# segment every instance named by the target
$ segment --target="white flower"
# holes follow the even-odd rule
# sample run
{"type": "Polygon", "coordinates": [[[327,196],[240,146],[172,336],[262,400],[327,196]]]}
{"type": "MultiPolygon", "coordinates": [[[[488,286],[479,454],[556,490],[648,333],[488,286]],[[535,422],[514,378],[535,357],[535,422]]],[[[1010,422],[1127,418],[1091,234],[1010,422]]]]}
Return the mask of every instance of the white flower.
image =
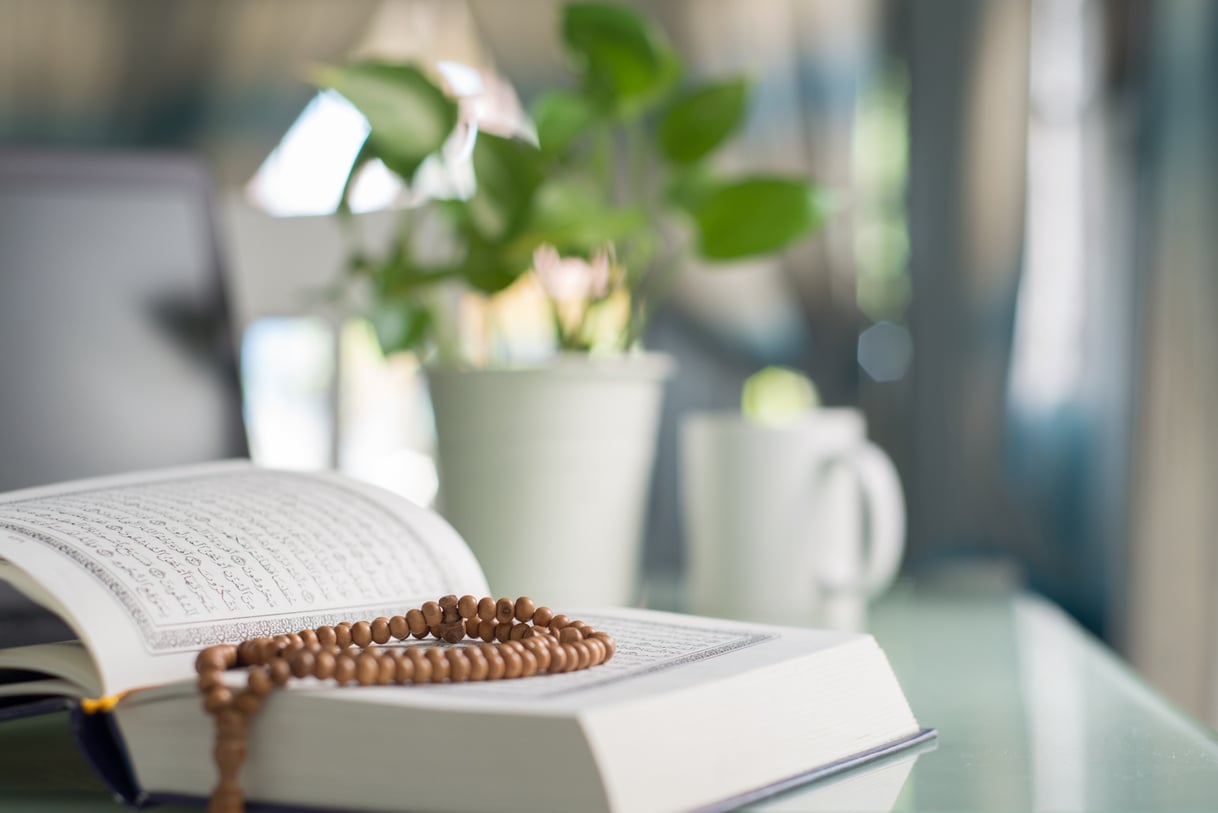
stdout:
{"type": "Polygon", "coordinates": [[[544,244],[536,249],[533,256],[533,268],[547,294],[555,301],[596,300],[603,298],[609,291],[611,263],[609,251],[598,251],[590,262],[578,257],[562,257],[552,245],[544,244]]]}

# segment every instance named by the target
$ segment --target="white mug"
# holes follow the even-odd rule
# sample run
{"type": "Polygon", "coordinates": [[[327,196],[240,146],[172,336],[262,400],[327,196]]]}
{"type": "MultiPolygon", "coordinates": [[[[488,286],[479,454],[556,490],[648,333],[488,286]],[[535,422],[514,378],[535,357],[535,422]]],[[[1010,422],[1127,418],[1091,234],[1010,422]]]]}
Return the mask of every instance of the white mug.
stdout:
{"type": "Polygon", "coordinates": [[[681,429],[681,493],[687,557],[687,598],[691,612],[767,622],[859,629],[865,626],[866,602],[890,586],[900,565],[905,539],[905,504],[898,475],[888,455],[867,440],[864,417],[855,409],[816,409],[780,426],[756,424],[736,414],[694,413],[684,419],[681,429]]]}

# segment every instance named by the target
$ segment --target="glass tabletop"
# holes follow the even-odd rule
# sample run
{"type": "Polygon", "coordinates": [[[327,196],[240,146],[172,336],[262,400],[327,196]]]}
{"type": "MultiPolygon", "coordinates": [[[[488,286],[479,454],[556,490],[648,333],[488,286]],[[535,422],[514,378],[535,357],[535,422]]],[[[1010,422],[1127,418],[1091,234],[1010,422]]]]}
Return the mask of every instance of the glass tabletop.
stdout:
{"type": "Polygon", "coordinates": [[[919,721],[940,733],[932,748],[791,793],[758,806],[759,810],[1109,811],[1218,811],[1218,735],[1173,707],[1143,683],[1117,657],[1046,600],[1025,594],[993,596],[927,594],[904,586],[873,610],[871,628],[892,662],[919,721]]]}
{"type": "MultiPolygon", "coordinates": [[[[873,610],[871,628],[890,658],[921,724],[938,729],[939,737],[929,745],[785,794],[754,806],[764,811],[817,811],[821,810],[1050,811],[1116,810],[1185,811],[1218,809],[1218,735],[1178,711],[1147,687],[1112,654],[1048,602],[1022,593],[979,596],[920,592],[905,585],[873,610]]],[[[0,723],[0,809],[96,811],[118,809],[73,747],[64,713],[0,723]]]]}

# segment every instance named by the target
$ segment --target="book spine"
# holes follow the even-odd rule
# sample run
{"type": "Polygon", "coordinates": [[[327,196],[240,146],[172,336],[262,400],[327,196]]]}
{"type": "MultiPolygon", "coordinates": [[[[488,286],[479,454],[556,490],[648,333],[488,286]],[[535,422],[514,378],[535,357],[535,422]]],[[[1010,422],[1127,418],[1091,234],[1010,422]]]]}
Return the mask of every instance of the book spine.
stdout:
{"type": "Polygon", "coordinates": [[[0,706],[0,722],[27,717],[64,711],[73,707],[74,701],[61,697],[49,697],[27,702],[21,702],[0,706]]]}
{"type": "Polygon", "coordinates": [[[139,787],[135,779],[124,743],[116,725],[113,714],[108,712],[87,713],[79,704],[74,704],[70,711],[71,729],[78,746],[97,776],[115,795],[131,806],[142,807],[148,802],[148,797],[139,787]]]}

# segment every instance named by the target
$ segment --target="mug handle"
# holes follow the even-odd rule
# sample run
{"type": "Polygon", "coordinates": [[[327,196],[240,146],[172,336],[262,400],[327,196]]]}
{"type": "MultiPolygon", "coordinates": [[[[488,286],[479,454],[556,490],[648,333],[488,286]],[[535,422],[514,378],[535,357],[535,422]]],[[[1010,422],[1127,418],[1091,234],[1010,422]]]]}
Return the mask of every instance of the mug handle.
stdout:
{"type": "Polygon", "coordinates": [[[822,586],[836,591],[861,593],[864,597],[872,597],[887,589],[897,575],[903,554],[906,530],[906,506],[899,476],[893,463],[883,450],[868,441],[864,441],[838,458],[835,462],[845,465],[852,471],[860,486],[864,512],[863,566],[861,574],[845,583],[827,583],[822,586]]]}

